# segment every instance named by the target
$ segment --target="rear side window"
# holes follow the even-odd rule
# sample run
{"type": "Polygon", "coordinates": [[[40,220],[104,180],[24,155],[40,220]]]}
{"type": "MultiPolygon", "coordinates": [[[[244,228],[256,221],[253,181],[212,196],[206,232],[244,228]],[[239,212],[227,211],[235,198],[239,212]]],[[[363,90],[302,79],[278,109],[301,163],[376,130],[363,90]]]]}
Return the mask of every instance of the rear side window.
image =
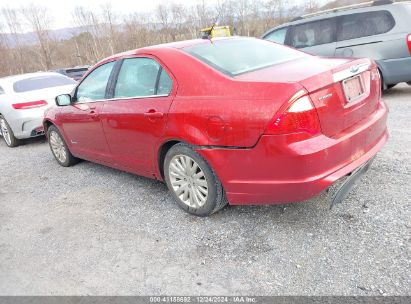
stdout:
{"type": "Polygon", "coordinates": [[[311,47],[313,46],[335,42],[336,22],[337,18],[332,18],[297,25],[293,26],[290,37],[290,43],[292,47],[299,48],[311,47]]]}
{"type": "Polygon", "coordinates": [[[166,95],[170,94],[172,87],[172,81],[164,69],[162,69],[161,72],[158,84],[157,94],[160,95],[166,95]]]}
{"type": "Polygon", "coordinates": [[[168,95],[171,90],[171,80],[167,74],[155,60],[148,58],[132,58],[130,59],[124,59],[117,80],[114,94],[114,98],[144,97],[158,95],[168,95]]]}
{"type": "Polygon", "coordinates": [[[265,36],[264,39],[270,41],[282,44],[286,43],[285,42],[287,31],[288,28],[286,27],[274,31],[265,36]]]}
{"type": "Polygon", "coordinates": [[[341,17],[340,25],[340,29],[337,37],[339,42],[340,41],[358,38],[376,35],[387,33],[389,31],[395,26],[395,22],[390,12],[386,11],[375,11],[373,12],[369,12],[347,15],[341,17]]]}
{"type": "Polygon", "coordinates": [[[0,95],[2,94],[6,94],[5,93],[4,89],[0,86],[0,95]]]}
{"type": "Polygon", "coordinates": [[[67,77],[60,75],[50,75],[42,76],[38,76],[32,77],[17,81],[13,85],[13,89],[16,93],[20,93],[24,92],[44,89],[54,87],[60,86],[71,85],[76,83],[75,81],[67,77]]]}

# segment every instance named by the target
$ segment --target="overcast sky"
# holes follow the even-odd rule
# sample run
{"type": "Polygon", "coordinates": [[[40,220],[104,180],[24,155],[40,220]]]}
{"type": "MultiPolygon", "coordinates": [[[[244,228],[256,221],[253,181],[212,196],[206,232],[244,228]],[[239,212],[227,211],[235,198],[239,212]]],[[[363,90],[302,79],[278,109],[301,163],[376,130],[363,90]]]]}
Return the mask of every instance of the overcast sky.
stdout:
{"type": "MultiPolygon", "coordinates": [[[[173,0],[169,1],[165,0],[116,0],[112,1],[104,0],[35,0],[37,1],[29,0],[0,0],[0,7],[7,7],[18,8],[33,3],[47,7],[52,12],[54,21],[53,28],[62,28],[72,26],[72,11],[77,6],[84,6],[97,11],[100,9],[100,6],[106,3],[111,3],[114,11],[121,14],[127,14],[133,12],[147,12],[153,10],[158,4],[170,2],[179,3],[186,5],[193,5],[197,3],[197,0],[173,0]]],[[[215,3],[217,0],[207,0],[211,3],[215,3]]]]}
{"type": "MultiPolygon", "coordinates": [[[[111,3],[114,11],[121,14],[127,14],[133,12],[147,12],[153,10],[158,4],[170,2],[179,3],[186,5],[194,5],[201,0],[116,0],[112,1],[104,0],[35,0],[37,1],[30,0],[0,0],[0,8],[5,7],[19,8],[28,4],[33,3],[48,7],[53,15],[54,23],[52,27],[53,29],[75,26],[72,22],[72,11],[77,6],[84,6],[97,11],[100,9],[100,6],[106,3],[111,3]]],[[[304,3],[305,0],[291,0],[295,3],[304,3]]],[[[216,3],[218,0],[206,0],[210,3],[216,3]]],[[[327,0],[318,1],[323,3],[327,0]]]]}

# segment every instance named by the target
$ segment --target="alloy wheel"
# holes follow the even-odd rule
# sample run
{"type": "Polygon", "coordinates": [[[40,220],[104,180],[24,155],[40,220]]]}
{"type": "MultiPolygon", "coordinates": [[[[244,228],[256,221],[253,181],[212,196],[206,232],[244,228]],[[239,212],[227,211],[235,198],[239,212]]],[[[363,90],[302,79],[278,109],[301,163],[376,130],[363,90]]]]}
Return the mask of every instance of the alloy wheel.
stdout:
{"type": "Polygon", "coordinates": [[[178,198],[186,205],[193,208],[200,208],[206,203],[208,196],[208,190],[209,188],[207,180],[203,171],[195,160],[185,155],[180,154],[173,157],[169,165],[169,177],[173,190],[178,198]]]}
{"type": "Polygon", "coordinates": [[[4,139],[8,146],[12,145],[11,144],[11,137],[9,129],[5,120],[5,119],[2,118],[0,121],[0,127],[2,135],[4,139]]]}
{"type": "Polygon", "coordinates": [[[49,137],[50,145],[53,152],[53,153],[59,162],[62,163],[66,162],[67,158],[67,153],[66,148],[62,139],[58,133],[54,131],[51,131],[49,137]]]}

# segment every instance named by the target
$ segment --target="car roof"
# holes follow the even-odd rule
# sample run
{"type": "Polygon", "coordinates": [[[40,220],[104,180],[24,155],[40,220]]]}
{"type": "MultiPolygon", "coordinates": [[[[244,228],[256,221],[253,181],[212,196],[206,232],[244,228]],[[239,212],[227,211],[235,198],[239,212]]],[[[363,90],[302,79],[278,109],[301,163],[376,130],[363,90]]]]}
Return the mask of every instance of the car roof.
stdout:
{"type": "Polygon", "coordinates": [[[388,10],[403,5],[411,5],[411,1],[404,1],[402,2],[396,2],[384,4],[378,4],[366,6],[354,7],[350,8],[344,9],[344,7],[321,11],[315,14],[310,15],[312,14],[304,15],[308,17],[302,16],[286,23],[277,26],[264,33],[263,37],[271,32],[275,29],[277,29],[291,25],[303,24],[308,22],[326,19],[330,18],[358,13],[370,12],[371,11],[388,10]]]}
{"type": "Polygon", "coordinates": [[[4,77],[0,78],[0,83],[13,83],[17,81],[29,78],[41,76],[65,76],[55,72],[35,72],[33,73],[29,73],[14,75],[4,77]]]}
{"type": "Polygon", "coordinates": [[[113,59],[117,59],[129,56],[148,53],[148,54],[155,53],[156,50],[168,48],[175,49],[181,49],[192,46],[210,43],[223,40],[247,39],[257,39],[252,37],[244,37],[234,36],[232,37],[218,37],[210,39],[198,39],[186,40],[175,42],[161,44],[150,46],[145,47],[124,52],[113,55],[102,60],[98,63],[103,63],[113,59]]]}

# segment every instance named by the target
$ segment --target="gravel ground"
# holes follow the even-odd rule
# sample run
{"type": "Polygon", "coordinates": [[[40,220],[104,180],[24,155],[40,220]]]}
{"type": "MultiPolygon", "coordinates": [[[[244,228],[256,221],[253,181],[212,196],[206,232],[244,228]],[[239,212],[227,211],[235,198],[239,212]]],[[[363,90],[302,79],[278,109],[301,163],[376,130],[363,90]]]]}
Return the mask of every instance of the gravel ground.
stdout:
{"type": "Polygon", "coordinates": [[[283,206],[243,207],[229,207],[208,218],[199,218],[183,213],[173,202],[164,184],[84,161],[71,168],[60,167],[54,160],[44,139],[33,140],[16,149],[8,149],[1,140],[0,147],[0,295],[156,295],[160,294],[209,295],[411,295],[410,283],[411,111],[411,86],[399,85],[386,94],[385,98],[390,108],[389,126],[391,138],[370,169],[342,204],[330,211],[326,193],[306,203],[297,203],[283,206]]]}

